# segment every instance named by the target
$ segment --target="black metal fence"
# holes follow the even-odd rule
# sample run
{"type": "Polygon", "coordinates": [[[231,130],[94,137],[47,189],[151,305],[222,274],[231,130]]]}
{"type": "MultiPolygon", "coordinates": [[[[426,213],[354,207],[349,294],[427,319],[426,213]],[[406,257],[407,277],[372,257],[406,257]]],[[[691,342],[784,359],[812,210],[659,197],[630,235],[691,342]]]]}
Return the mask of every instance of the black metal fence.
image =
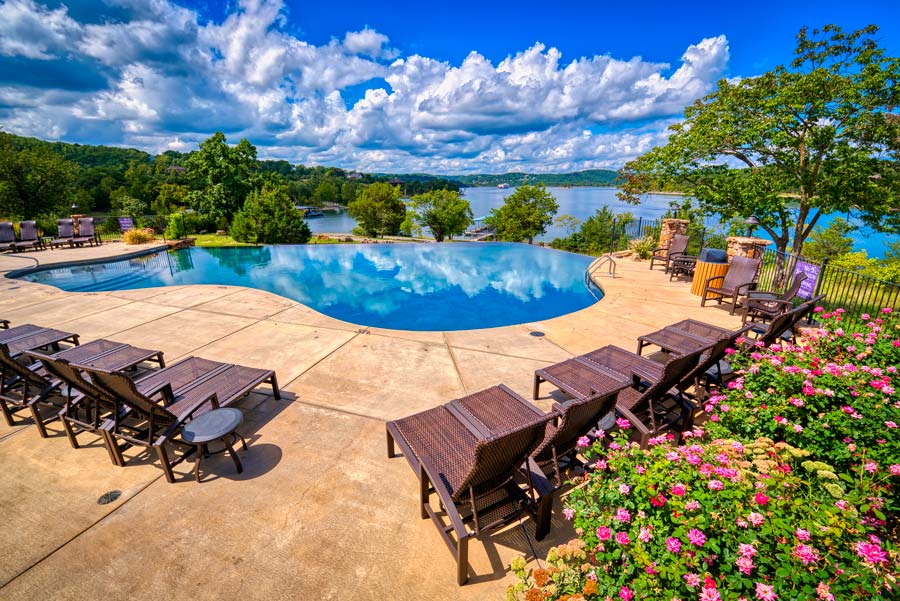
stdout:
{"type": "MultiPolygon", "coordinates": [[[[94,218],[95,229],[104,241],[121,241],[123,233],[120,225],[119,218],[115,216],[99,216],[94,218]]],[[[167,225],[167,221],[168,217],[163,215],[145,215],[133,220],[134,227],[144,229],[153,229],[155,238],[160,239],[165,239],[164,233],[167,225]]]]}
{"type": "Polygon", "coordinates": [[[789,286],[796,272],[803,271],[808,276],[800,295],[806,299],[819,294],[826,295],[820,304],[828,311],[843,307],[847,312],[845,319],[851,320],[863,313],[876,314],[882,307],[900,307],[900,283],[883,280],[831,265],[827,259],[821,262],[812,261],[796,255],[766,249],[763,255],[758,283],[758,289],[780,292],[789,286]]]}
{"type": "MultiPolygon", "coordinates": [[[[653,248],[657,247],[663,223],[663,219],[625,218],[618,217],[613,220],[611,231],[609,252],[615,252],[629,249],[635,240],[646,239],[651,243],[653,248]]],[[[690,239],[686,254],[697,256],[702,247],[725,248],[725,238],[702,225],[690,224],[687,229],[687,233],[690,239]]]]}

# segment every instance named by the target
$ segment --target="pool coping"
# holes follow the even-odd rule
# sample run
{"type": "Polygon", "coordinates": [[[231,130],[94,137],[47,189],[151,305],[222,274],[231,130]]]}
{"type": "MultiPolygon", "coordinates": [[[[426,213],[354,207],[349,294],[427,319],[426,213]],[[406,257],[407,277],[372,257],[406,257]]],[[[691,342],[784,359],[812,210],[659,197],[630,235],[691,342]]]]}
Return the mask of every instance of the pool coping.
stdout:
{"type": "Polygon", "coordinates": [[[67,267],[115,262],[121,260],[126,260],[157,253],[169,249],[169,245],[160,245],[124,254],[97,258],[55,262],[30,267],[11,270],[4,273],[4,277],[11,279],[17,279],[23,276],[42,271],[45,271],[62,267],[67,267]]]}

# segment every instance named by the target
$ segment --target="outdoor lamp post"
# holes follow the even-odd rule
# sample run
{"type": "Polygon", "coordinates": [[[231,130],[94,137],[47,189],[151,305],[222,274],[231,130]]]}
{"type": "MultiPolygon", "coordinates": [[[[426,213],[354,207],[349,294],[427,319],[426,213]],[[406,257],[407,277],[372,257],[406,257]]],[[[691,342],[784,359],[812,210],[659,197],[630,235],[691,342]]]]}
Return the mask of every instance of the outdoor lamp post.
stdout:
{"type": "Polygon", "coordinates": [[[755,215],[752,214],[742,223],[748,227],[747,237],[752,237],[755,227],[761,224],[755,215]]]}

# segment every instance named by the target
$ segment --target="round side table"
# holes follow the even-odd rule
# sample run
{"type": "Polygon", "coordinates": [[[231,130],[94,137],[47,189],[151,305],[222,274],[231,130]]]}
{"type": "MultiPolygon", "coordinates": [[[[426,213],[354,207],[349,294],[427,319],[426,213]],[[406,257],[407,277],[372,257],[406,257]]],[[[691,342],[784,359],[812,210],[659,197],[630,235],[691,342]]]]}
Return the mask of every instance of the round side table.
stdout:
{"type": "Polygon", "coordinates": [[[236,430],[243,420],[243,413],[237,408],[218,408],[202,414],[184,425],[181,431],[181,438],[183,442],[196,447],[196,454],[194,471],[197,482],[201,482],[200,467],[202,458],[209,455],[208,443],[218,440],[222,442],[224,447],[220,452],[228,451],[236,467],[238,473],[243,473],[242,465],[233,447],[234,443],[239,439],[245,451],[247,448],[246,441],[236,430]]]}

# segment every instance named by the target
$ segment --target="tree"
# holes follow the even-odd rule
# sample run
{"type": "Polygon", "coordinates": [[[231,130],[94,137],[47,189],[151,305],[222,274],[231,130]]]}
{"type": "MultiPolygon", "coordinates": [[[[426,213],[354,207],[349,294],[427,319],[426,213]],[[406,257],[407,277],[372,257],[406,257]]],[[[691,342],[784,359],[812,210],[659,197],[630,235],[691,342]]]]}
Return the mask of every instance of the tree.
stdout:
{"type": "Polygon", "coordinates": [[[248,196],[242,209],[235,214],[230,230],[232,237],[239,242],[262,243],[307,243],[311,234],[302,212],[296,209],[286,186],[274,186],[267,184],[259,191],[253,190],[248,196]]]}
{"type": "Polygon", "coordinates": [[[53,151],[40,147],[18,149],[10,142],[3,139],[0,143],[0,215],[25,219],[32,219],[42,214],[49,214],[67,210],[77,176],[77,166],[63,159],[53,151]]]}
{"type": "Polygon", "coordinates": [[[569,214],[563,214],[558,216],[554,220],[554,224],[559,227],[561,227],[566,230],[567,235],[570,235],[576,231],[582,222],[581,220],[574,216],[569,214]]]}
{"type": "Polygon", "coordinates": [[[359,229],[367,236],[386,235],[396,235],[400,230],[400,226],[406,216],[406,208],[401,199],[400,187],[380,182],[368,185],[348,207],[348,213],[357,220],[359,229]]]}
{"type": "Polygon", "coordinates": [[[184,204],[188,189],[180,184],[168,183],[164,183],[160,186],[156,199],[152,201],[150,207],[155,214],[162,215],[171,213],[175,208],[184,204]]]}
{"type": "Polygon", "coordinates": [[[848,34],[832,24],[809,35],[806,27],[799,32],[794,61],[757,77],[735,81],[720,80],[716,91],[685,109],[685,121],[672,126],[668,143],[628,163],[621,174],[624,179],[622,198],[635,202],[647,191],[674,185],[696,197],[704,208],[729,217],[755,215],[781,252],[790,245],[797,254],[823,214],[857,210],[865,221],[884,231],[900,230],[900,214],[897,210],[900,179],[896,163],[900,149],[900,59],[887,57],[873,38],[878,29],[874,25],[848,34]]]}
{"type": "Polygon", "coordinates": [[[248,140],[243,139],[234,147],[228,146],[225,135],[221,132],[216,132],[213,136],[201,143],[198,151],[191,154],[187,161],[188,175],[202,192],[199,208],[217,217],[223,217],[229,221],[242,206],[247,195],[254,187],[254,178],[257,172],[256,149],[248,140]]]}
{"type": "Polygon", "coordinates": [[[445,190],[436,190],[415,196],[410,200],[414,214],[413,218],[421,225],[430,229],[436,241],[441,243],[445,237],[452,239],[453,235],[463,234],[468,226],[473,223],[473,215],[470,204],[466,199],[460,197],[458,192],[445,190]]]}
{"type": "Polygon", "coordinates": [[[811,260],[820,262],[825,259],[833,259],[851,252],[853,248],[853,240],[847,235],[855,229],[847,220],[838,217],[832,220],[826,228],[818,227],[812,232],[805,246],[803,255],[811,260]]]}
{"type": "Polygon", "coordinates": [[[339,199],[340,191],[336,183],[330,178],[324,178],[317,186],[313,195],[313,198],[321,204],[328,203],[334,203],[339,199]]]}
{"type": "Polygon", "coordinates": [[[517,242],[527,239],[531,244],[535,236],[545,233],[547,226],[551,224],[553,217],[558,209],[558,205],[554,197],[546,191],[545,187],[539,184],[535,186],[525,185],[518,187],[515,193],[506,198],[504,204],[498,209],[492,209],[489,216],[485,219],[485,223],[494,229],[496,235],[500,240],[517,242]]]}

